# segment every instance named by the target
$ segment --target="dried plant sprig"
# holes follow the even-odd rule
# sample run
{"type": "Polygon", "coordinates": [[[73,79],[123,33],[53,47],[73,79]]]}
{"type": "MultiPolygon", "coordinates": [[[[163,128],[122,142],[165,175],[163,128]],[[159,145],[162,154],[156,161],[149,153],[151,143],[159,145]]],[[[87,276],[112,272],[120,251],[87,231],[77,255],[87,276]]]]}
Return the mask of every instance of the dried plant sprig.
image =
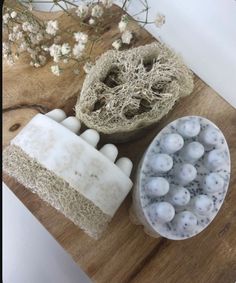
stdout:
{"type": "MultiPolygon", "coordinates": [[[[45,65],[49,57],[57,64],[51,66],[52,73],[58,76],[63,72],[64,64],[68,64],[71,60],[74,62],[74,73],[79,74],[78,64],[85,63],[84,70],[87,73],[91,66],[90,59],[95,42],[100,39],[103,29],[103,19],[104,12],[109,14],[109,10],[112,6],[114,0],[105,0],[95,1],[91,0],[80,2],[80,4],[67,0],[48,0],[47,2],[34,0],[24,0],[23,2],[27,7],[23,9],[17,8],[14,9],[4,6],[3,11],[3,25],[4,31],[7,35],[7,40],[3,42],[3,56],[9,64],[14,64],[15,62],[23,52],[27,52],[30,56],[30,65],[37,68],[45,65]],[[93,36],[88,37],[87,34],[78,30],[69,32],[75,43],[72,45],[67,42],[62,42],[62,34],[69,31],[63,31],[59,26],[57,20],[52,20],[44,22],[37,18],[32,11],[33,3],[51,3],[52,7],[57,6],[78,22],[80,27],[88,27],[94,31],[93,36]],[[70,9],[72,7],[75,9],[70,9]]],[[[130,45],[133,37],[133,34],[129,27],[129,22],[134,21],[138,22],[143,25],[155,23],[157,27],[161,27],[165,21],[165,17],[159,13],[153,22],[148,21],[148,12],[149,8],[147,0],[138,0],[143,7],[139,13],[133,16],[138,16],[145,13],[141,20],[139,17],[134,18],[128,15],[126,12],[131,0],[123,0],[122,7],[124,13],[121,17],[118,27],[121,36],[112,43],[112,47],[118,50],[124,45],[130,45]]]]}

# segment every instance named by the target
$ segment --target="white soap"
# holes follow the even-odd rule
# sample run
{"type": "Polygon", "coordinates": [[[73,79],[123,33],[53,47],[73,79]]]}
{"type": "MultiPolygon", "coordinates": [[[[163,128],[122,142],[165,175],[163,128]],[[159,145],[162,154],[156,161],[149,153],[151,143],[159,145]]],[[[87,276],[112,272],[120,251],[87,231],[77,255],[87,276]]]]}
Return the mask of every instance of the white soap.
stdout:
{"type": "Polygon", "coordinates": [[[189,119],[187,118],[183,120],[180,120],[177,126],[177,129],[178,131],[183,137],[188,138],[194,137],[198,135],[201,129],[200,124],[197,118],[195,119],[189,119]]]}
{"type": "Polygon", "coordinates": [[[37,114],[10,143],[13,145],[19,146],[27,155],[35,160],[48,170],[53,172],[68,183],[72,187],[100,208],[103,212],[112,217],[132,187],[132,183],[128,176],[130,174],[132,162],[127,158],[123,160],[122,164],[129,164],[128,172],[124,172],[100,152],[93,147],[98,140],[97,135],[94,130],[87,130],[83,137],[93,136],[93,146],[61,124],[42,114],[37,114]]]}
{"type": "Polygon", "coordinates": [[[153,156],[151,160],[150,161],[150,165],[154,172],[160,172],[160,173],[169,171],[173,166],[173,160],[170,155],[164,154],[158,154],[154,156],[153,156]]]}
{"type": "Polygon", "coordinates": [[[192,202],[192,206],[195,212],[200,215],[205,215],[211,211],[213,207],[213,202],[212,198],[211,198],[206,195],[199,195],[195,197],[194,197],[191,202],[192,202]]]}
{"type": "Polygon", "coordinates": [[[81,124],[79,120],[75,117],[69,116],[71,117],[68,117],[61,122],[62,125],[66,127],[70,130],[75,133],[79,133],[77,132],[80,130],[81,126],[81,124]]]}
{"type": "Polygon", "coordinates": [[[129,177],[131,173],[133,166],[133,164],[130,159],[129,159],[125,157],[121,157],[123,158],[119,158],[116,162],[117,163],[115,163],[117,167],[119,167],[124,174],[129,177]]]}
{"type": "MultiPolygon", "coordinates": [[[[153,140],[145,152],[139,165],[133,192],[133,204],[135,216],[144,227],[144,231],[148,231],[148,234],[156,237],[161,236],[175,240],[183,240],[195,236],[207,227],[216,216],[224,200],[228,188],[230,177],[230,155],[227,143],[223,134],[218,127],[204,117],[192,116],[180,118],[172,122],[162,129],[153,140]],[[154,203],[168,202],[173,205],[176,211],[176,215],[173,221],[164,223],[160,222],[151,221],[150,214],[150,205],[154,203]],[[215,145],[218,151],[209,152],[206,146],[206,139],[209,144],[210,138],[205,139],[204,145],[200,137],[205,130],[214,128],[220,137],[219,144],[215,145]],[[167,194],[161,191],[161,194],[153,179],[161,177],[167,180],[169,184],[169,190],[167,194]],[[184,146],[179,150],[172,152],[174,148],[172,143],[174,139],[170,138],[177,134],[184,136],[184,146]],[[170,157],[172,162],[167,166],[170,157]]],[[[215,143],[211,140],[211,144],[215,143]]]]}
{"type": "Polygon", "coordinates": [[[66,116],[65,112],[61,109],[55,109],[45,114],[48,117],[58,122],[59,122],[63,121],[66,117],[66,116]]]}
{"type": "Polygon", "coordinates": [[[185,161],[193,163],[195,162],[203,156],[204,152],[204,148],[202,144],[198,142],[191,142],[186,145],[183,150],[183,157],[185,161]]]}
{"type": "Polygon", "coordinates": [[[199,140],[203,143],[206,148],[209,149],[220,144],[220,140],[222,136],[221,135],[219,131],[215,128],[211,126],[209,126],[201,132],[199,136],[199,140]]]}
{"type": "Polygon", "coordinates": [[[184,143],[183,137],[178,134],[174,133],[175,134],[168,134],[164,136],[161,140],[161,146],[164,151],[165,152],[169,154],[170,154],[174,153],[178,151],[183,147],[184,143]]]}
{"type": "Polygon", "coordinates": [[[206,193],[210,193],[210,194],[223,191],[224,185],[225,184],[224,180],[218,173],[214,172],[206,176],[203,182],[203,188],[206,193]]]}
{"type": "Polygon", "coordinates": [[[167,194],[169,190],[169,184],[167,180],[165,178],[161,177],[153,177],[148,180],[148,182],[145,187],[147,193],[150,197],[154,197],[163,196],[167,194]]]}
{"type": "Polygon", "coordinates": [[[107,144],[103,146],[100,150],[101,153],[107,157],[110,161],[114,162],[117,157],[118,153],[118,150],[116,146],[112,144],[107,144]]]}
{"type": "Polygon", "coordinates": [[[161,202],[159,203],[155,203],[151,204],[148,210],[149,212],[150,218],[153,223],[164,223],[169,222],[174,218],[175,214],[175,210],[173,206],[170,203],[166,202],[161,202]]]}
{"type": "Polygon", "coordinates": [[[185,163],[186,164],[179,165],[176,170],[176,175],[177,181],[178,181],[180,185],[186,185],[193,181],[196,177],[197,175],[197,171],[195,167],[191,164],[185,163]]]}
{"type": "Polygon", "coordinates": [[[90,129],[89,129],[85,131],[80,135],[80,137],[91,145],[91,146],[96,147],[100,139],[100,135],[99,134],[96,130],[90,129]]]}
{"type": "Polygon", "coordinates": [[[181,206],[183,206],[189,203],[190,199],[190,193],[186,188],[179,186],[177,187],[171,187],[169,193],[169,198],[170,202],[174,205],[181,206]]]}
{"type": "Polygon", "coordinates": [[[175,226],[177,231],[184,233],[185,232],[193,232],[197,225],[197,218],[192,212],[188,211],[183,211],[177,214],[176,215],[173,221],[173,225],[175,226]]]}
{"type": "Polygon", "coordinates": [[[226,163],[228,163],[228,155],[226,151],[220,149],[216,149],[211,151],[210,151],[206,157],[205,161],[205,165],[211,170],[216,170],[218,169],[226,163]]]}

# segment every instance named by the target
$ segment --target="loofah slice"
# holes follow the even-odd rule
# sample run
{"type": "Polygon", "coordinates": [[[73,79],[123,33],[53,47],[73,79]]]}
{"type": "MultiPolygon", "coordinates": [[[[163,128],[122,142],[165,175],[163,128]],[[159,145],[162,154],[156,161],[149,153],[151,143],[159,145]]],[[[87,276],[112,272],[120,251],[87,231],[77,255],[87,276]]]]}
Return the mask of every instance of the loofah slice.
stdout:
{"type": "Polygon", "coordinates": [[[5,172],[12,176],[22,184],[33,192],[36,193],[45,201],[61,212],[75,224],[81,228],[90,236],[98,240],[107,227],[112,217],[106,214],[97,206],[91,201],[86,198],[74,188],[70,186],[68,182],[59,177],[53,172],[46,169],[34,159],[30,157],[18,146],[11,145],[5,149],[3,157],[3,167],[5,172]]]}
{"type": "Polygon", "coordinates": [[[118,137],[125,141],[141,130],[161,119],[164,115],[168,113],[178,99],[183,96],[189,95],[193,89],[193,80],[191,71],[185,66],[180,58],[164,45],[159,43],[153,43],[148,45],[143,46],[126,51],[117,51],[111,50],[103,54],[96,62],[85,79],[81,93],[76,105],[76,115],[81,120],[89,127],[95,129],[101,133],[118,137]]]}

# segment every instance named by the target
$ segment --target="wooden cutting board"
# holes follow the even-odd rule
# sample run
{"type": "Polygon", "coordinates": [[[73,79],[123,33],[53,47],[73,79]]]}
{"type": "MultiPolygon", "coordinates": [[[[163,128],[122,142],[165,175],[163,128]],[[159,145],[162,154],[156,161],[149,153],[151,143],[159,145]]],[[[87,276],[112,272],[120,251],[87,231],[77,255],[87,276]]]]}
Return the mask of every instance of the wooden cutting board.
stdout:
{"type": "MultiPolygon", "coordinates": [[[[9,177],[4,175],[3,180],[55,238],[94,281],[100,283],[128,283],[132,282],[145,283],[190,283],[233,283],[236,279],[236,208],[235,204],[236,192],[236,110],[201,80],[195,75],[195,86],[192,95],[180,100],[171,112],[166,116],[145,136],[135,141],[118,145],[120,156],[129,156],[136,167],[145,150],[156,134],[166,125],[177,118],[187,115],[199,115],[208,118],[221,128],[228,142],[230,150],[232,163],[231,182],[225,201],[218,215],[208,228],[198,235],[190,239],[182,241],[171,241],[164,238],[155,239],[148,236],[144,233],[141,227],[132,225],[128,216],[128,212],[131,202],[131,195],[128,196],[116,214],[103,238],[97,241],[89,237],[65,217],[28,190],[9,177]]],[[[53,76],[49,70],[51,62],[41,69],[33,69],[27,65],[27,58],[25,58],[15,66],[11,68],[4,66],[3,77],[4,87],[3,104],[3,146],[5,147],[9,142],[35,114],[39,112],[44,113],[53,108],[63,108],[68,115],[72,115],[74,106],[82,85],[84,74],[76,76],[71,73],[71,66],[68,66],[63,76],[59,77],[53,76]]],[[[120,35],[117,26],[121,12],[119,7],[112,7],[112,17],[105,15],[105,23],[101,41],[96,44],[93,53],[94,58],[111,48],[111,43],[120,35]]],[[[149,33],[135,24],[131,24],[135,35],[133,46],[137,46],[149,43],[155,40],[149,33]]],[[[65,28],[76,25],[66,14],[57,13],[53,14],[65,28]]],[[[51,16],[44,13],[37,14],[43,18],[51,16]]]]}

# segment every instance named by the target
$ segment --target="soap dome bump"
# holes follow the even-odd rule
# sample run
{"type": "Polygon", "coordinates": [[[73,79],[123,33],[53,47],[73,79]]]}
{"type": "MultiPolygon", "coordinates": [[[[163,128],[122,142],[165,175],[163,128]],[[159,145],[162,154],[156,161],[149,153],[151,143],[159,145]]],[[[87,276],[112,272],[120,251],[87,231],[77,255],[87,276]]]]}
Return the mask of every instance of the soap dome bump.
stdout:
{"type": "Polygon", "coordinates": [[[111,218],[110,216],[106,214],[98,207],[96,205],[70,186],[67,182],[42,166],[35,160],[31,158],[19,147],[14,145],[10,145],[3,151],[3,167],[4,171],[15,178],[20,183],[31,190],[33,192],[38,194],[40,198],[52,205],[55,208],[61,212],[68,218],[82,229],[89,235],[95,239],[99,239],[106,228],[111,218]]]}
{"type": "Polygon", "coordinates": [[[156,42],[151,44],[131,49],[127,51],[120,51],[110,50],[102,55],[86,76],[81,93],[75,108],[78,119],[84,122],[87,127],[95,129],[101,133],[108,134],[134,132],[148,126],[161,119],[174,105],[179,98],[190,94],[193,89],[193,80],[191,71],[185,66],[180,58],[164,45],[156,42]]]}

